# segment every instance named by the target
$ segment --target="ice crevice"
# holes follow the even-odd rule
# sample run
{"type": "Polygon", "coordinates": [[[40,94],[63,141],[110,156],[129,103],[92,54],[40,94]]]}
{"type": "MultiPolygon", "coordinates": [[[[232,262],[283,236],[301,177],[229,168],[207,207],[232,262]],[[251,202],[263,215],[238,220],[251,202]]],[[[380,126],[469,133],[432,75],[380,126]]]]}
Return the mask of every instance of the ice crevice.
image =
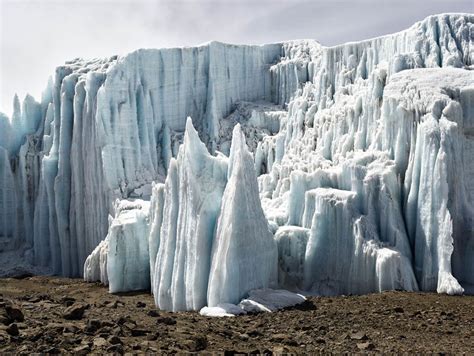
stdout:
{"type": "Polygon", "coordinates": [[[265,309],[251,290],[271,291],[283,288],[301,294],[359,294],[393,289],[434,291],[458,295],[474,286],[474,135],[473,16],[469,14],[446,14],[431,16],[400,33],[328,48],[311,39],[256,46],[241,46],[212,42],[197,47],[154,50],[139,50],[125,56],[90,60],[75,59],[57,68],[39,103],[29,95],[22,103],[15,97],[13,117],[0,116],[0,251],[18,251],[24,260],[52,273],[103,281],[112,292],[150,288],[159,308],[170,310],[197,310],[218,315],[265,309]]]}

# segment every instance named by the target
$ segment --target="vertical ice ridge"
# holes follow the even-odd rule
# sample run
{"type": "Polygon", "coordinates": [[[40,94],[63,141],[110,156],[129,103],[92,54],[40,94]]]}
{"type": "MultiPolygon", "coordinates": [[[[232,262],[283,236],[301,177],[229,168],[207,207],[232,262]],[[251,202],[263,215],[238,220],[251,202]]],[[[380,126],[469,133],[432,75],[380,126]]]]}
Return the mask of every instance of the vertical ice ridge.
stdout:
{"type": "MultiPolygon", "coordinates": [[[[155,264],[153,291],[157,305],[161,308],[172,310],[196,310],[206,305],[208,280],[211,261],[211,254],[215,228],[220,209],[220,203],[227,179],[227,159],[220,156],[216,157],[211,156],[194,127],[190,118],[187,119],[184,142],[180,149],[176,160],[172,159],[170,163],[170,168],[165,182],[164,195],[163,216],[159,235],[160,241],[155,264]]],[[[150,239],[157,238],[156,233],[150,239]]],[[[152,229],[158,229],[157,225],[152,229]]]]}
{"type": "Polygon", "coordinates": [[[277,284],[277,248],[262,209],[258,193],[257,179],[252,156],[248,150],[239,124],[234,128],[229,166],[228,181],[223,195],[221,211],[219,216],[213,250],[207,300],[209,306],[215,306],[220,303],[237,303],[252,289],[266,288],[277,284]]]}

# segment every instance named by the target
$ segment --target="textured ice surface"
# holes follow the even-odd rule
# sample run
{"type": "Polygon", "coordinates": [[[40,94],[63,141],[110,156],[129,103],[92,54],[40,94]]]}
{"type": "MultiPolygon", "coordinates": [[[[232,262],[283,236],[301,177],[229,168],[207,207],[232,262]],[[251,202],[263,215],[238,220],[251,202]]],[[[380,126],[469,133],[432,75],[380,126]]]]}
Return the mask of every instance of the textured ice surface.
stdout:
{"type": "MultiPolygon", "coordinates": [[[[87,61],[78,59],[58,67],[39,103],[29,96],[22,103],[15,97],[13,118],[0,117],[0,244],[5,251],[24,250],[37,265],[49,268],[55,273],[110,281],[111,275],[99,266],[109,266],[108,241],[94,250],[106,236],[112,236],[118,249],[117,271],[130,263],[146,275],[135,279],[152,286],[158,306],[169,310],[200,309],[212,299],[213,306],[229,300],[238,302],[241,293],[262,276],[250,275],[242,286],[227,287],[239,279],[237,267],[247,243],[255,244],[250,264],[257,266],[256,260],[273,261],[268,250],[255,247],[266,246],[270,236],[274,241],[279,287],[323,293],[364,293],[397,288],[458,294],[474,285],[474,164],[471,158],[474,151],[473,14],[449,14],[432,16],[397,34],[327,48],[310,39],[260,46],[236,46],[214,42],[194,48],[139,50],[126,56],[87,61]],[[231,153],[231,131],[238,122],[252,154],[257,183],[249,179],[248,160],[231,153]],[[115,208],[115,200],[150,200],[151,212],[145,217],[135,209],[119,212],[115,208]],[[236,231],[250,229],[243,224],[230,227],[233,220],[259,227],[261,241],[236,231]],[[237,261],[225,258],[218,252],[232,234],[230,251],[237,261]],[[247,168],[239,180],[233,177],[238,156],[247,168]],[[226,288],[209,283],[211,273],[226,288]],[[250,205],[236,202],[248,193],[250,205]],[[136,261],[128,261],[127,242],[136,261]],[[222,268],[210,266],[217,259],[222,268]],[[231,268],[224,278],[222,271],[231,268]]],[[[258,265],[261,274],[274,267],[258,265]]],[[[126,275],[119,288],[129,288],[126,275]]]]}
{"type": "Polygon", "coordinates": [[[147,221],[149,212],[149,202],[138,200],[131,201],[123,200],[115,202],[115,216],[112,220],[106,237],[87,258],[84,265],[84,280],[89,281],[100,281],[109,286],[110,293],[139,290],[145,290],[150,288],[150,263],[148,234],[149,236],[149,225],[147,221]]]}
{"type": "MultiPolygon", "coordinates": [[[[198,310],[207,304],[207,293],[209,273],[211,267],[212,247],[217,222],[221,205],[221,200],[227,180],[227,158],[223,156],[212,156],[201,141],[189,117],[187,121],[184,141],[176,159],[171,160],[164,188],[163,211],[163,217],[160,225],[153,226],[154,231],[160,230],[159,237],[160,241],[157,253],[154,272],[153,288],[156,304],[161,308],[175,311],[180,310],[198,310]]],[[[150,237],[151,241],[158,238],[155,232],[155,236],[150,237]]]]}
{"type": "Polygon", "coordinates": [[[237,303],[245,294],[254,289],[270,287],[276,285],[277,279],[277,245],[269,228],[260,203],[257,180],[252,157],[245,142],[245,138],[238,123],[234,129],[228,167],[228,181],[224,193],[214,241],[207,299],[209,307],[215,306],[221,303],[237,303]]]}
{"type": "Polygon", "coordinates": [[[152,201],[162,199],[162,210],[156,209],[157,215],[163,218],[155,218],[152,224],[153,235],[150,235],[150,244],[158,244],[153,275],[153,291],[156,303],[159,308],[173,310],[197,310],[207,305],[213,307],[223,303],[236,303],[252,289],[266,287],[276,283],[277,275],[277,254],[276,245],[261,207],[255,170],[252,156],[249,152],[239,125],[235,126],[229,160],[223,155],[212,156],[201,141],[189,118],[188,118],[184,140],[177,157],[171,161],[163,190],[155,185],[152,201]],[[160,191],[163,196],[159,198],[160,191]]]}
{"type": "Polygon", "coordinates": [[[150,198],[152,182],[164,180],[170,157],[177,152],[177,140],[184,130],[187,116],[191,115],[203,139],[213,152],[218,136],[219,120],[230,113],[233,106],[239,100],[271,100],[271,74],[268,67],[280,57],[281,45],[238,46],[212,42],[198,47],[188,48],[138,50],[126,56],[87,61],[78,59],[57,68],[53,80],[49,83],[40,104],[28,96],[22,107],[16,97],[14,114],[8,128],[12,134],[0,134],[0,147],[7,146],[13,166],[20,168],[14,174],[15,182],[24,182],[23,186],[17,186],[11,193],[11,178],[2,176],[1,186],[8,189],[7,196],[0,198],[2,217],[12,211],[14,215],[7,234],[12,238],[28,242],[34,248],[36,264],[51,266],[55,273],[71,276],[81,275],[85,259],[107,234],[108,216],[114,214],[113,202],[117,199],[150,198]]]}

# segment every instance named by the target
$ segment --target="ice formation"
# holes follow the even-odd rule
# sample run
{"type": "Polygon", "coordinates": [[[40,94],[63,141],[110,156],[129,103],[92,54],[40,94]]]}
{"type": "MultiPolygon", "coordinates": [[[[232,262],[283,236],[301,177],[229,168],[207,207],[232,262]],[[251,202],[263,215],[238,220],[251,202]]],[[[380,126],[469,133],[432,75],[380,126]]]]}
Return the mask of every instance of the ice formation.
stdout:
{"type": "Polygon", "coordinates": [[[327,48],[310,39],[259,46],[238,46],[213,42],[194,48],[139,50],[126,56],[89,61],[74,60],[58,68],[39,103],[29,96],[22,103],[15,97],[13,117],[0,116],[0,249],[22,252],[24,259],[63,275],[103,281],[113,291],[151,287],[158,307],[171,310],[195,310],[237,303],[254,289],[276,287],[317,294],[364,293],[392,289],[434,291],[456,295],[473,289],[474,279],[474,87],[473,14],[447,14],[432,16],[397,34],[327,48]]]}
{"type": "Polygon", "coordinates": [[[187,120],[185,136],[176,160],[172,158],[165,183],[162,225],[152,227],[159,230],[160,245],[157,253],[154,272],[153,289],[156,303],[158,307],[175,311],[180,310],[197,310],[206,305],[207,297],[207,289],[211,265],[213,237],[220,210],[221,201],[227,178],[227,158],[220,155],[216,157],[212,156],[200,140],[190,118],[187,120]]]}
{"type": "Polygon", "coordinates": [[[85,261],[84,268],[84,279],[91,282],[100,281],[109,286],[110,293],[140,290],[146,290],[150,288],[150,277],[149,229],[148,218],[150,203],[142,200],[138,199],[133,201],[126,200],[116,201],[114,209],[116,217],[111,220],[107,236],[92,252],[85,261]]]}
{"type": "Polygon", "coordinates": [[[234,128],[227,175],[228,179],[223,196],[214,242],[207,295],[207,304],[212,307],[222,303],[236,303],[251,290],[277,285],[277,247],[263,212],[259,198],[258,185],[252,157],[246,146],[245,139],[238,123],[234,128]]]}

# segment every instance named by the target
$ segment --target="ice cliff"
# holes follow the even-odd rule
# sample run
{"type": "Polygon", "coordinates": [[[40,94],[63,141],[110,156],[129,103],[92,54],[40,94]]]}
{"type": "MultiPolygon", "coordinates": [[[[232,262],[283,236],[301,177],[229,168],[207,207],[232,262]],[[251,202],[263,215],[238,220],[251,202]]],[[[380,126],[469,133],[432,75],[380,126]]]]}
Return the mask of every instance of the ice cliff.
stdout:
{"type": "Polygon", "coordinates": [[[432,16],[397,34],[328,48],[310,39],[259,46],[237,46],[213,42],[194,48],[139,50],[126,56],[88,61],[77,59],[58,68],[39,102],[28,96],[21,105],[16,97],[12,119],[0,114],[0,248],[24,251],[24,258],[37,265],[50,267],[53,273],[104,281],[112,292],[151,288],[160,309],[185,310],[238,302],[252,289],[277,287],[317,294],[365,293],[389,289],[422,290],[458,294],[474,285],[474,25],[474,14],[447,14],[432,16]]]}

